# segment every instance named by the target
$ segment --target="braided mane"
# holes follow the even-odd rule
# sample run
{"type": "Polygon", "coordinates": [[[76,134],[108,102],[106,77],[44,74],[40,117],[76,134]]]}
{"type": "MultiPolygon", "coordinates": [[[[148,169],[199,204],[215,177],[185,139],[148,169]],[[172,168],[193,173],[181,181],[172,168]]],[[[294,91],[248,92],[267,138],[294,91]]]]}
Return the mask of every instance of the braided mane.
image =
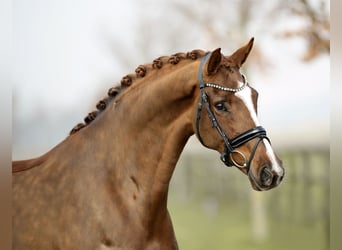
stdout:
{"type": "Polygon", "coordinates": [[[101,112],[106,109],[109,103],[120,93],[127,88],[133,84],[136,79],[142,78],[146,76],[150,71],[154,70],[158,70],[162,68],[166,64],[170,64],[174,65],[178,64],[182,60],[195,60],[204,56],[207,52],[200,50],[192,50],[191,52],[183,53],[177,53],[170,56],[162,56],[157,58],[150,64],[141,65],[137,67],[134,74],[130,74],[125,76],[121,79],[120,85],[110,88],[107,93],[107,97],[106,97],[99,101],[96,105],[97,110],[90,112],[84,119],[84,123],[79,123],[70,131],[69,135],[73,134],[80,130],[92,122],[97,116],[101,112]]]}

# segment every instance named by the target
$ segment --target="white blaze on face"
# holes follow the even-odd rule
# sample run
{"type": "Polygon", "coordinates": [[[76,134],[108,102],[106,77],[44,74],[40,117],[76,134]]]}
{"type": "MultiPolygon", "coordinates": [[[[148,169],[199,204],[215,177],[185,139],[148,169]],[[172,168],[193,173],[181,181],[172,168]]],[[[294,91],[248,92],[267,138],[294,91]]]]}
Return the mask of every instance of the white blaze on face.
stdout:
{"type": "MultiPolygon", "coordinates": [[[[236,92],[235,95],[236,96],[241,99],[246,106],[249,112],[251,117],[254,122],[255,126],[260,126],[254,106],[252,98],[252,91],[250,87],[246,86],[245,88],[240,91],[236,92]]],[[[276,172],[277,174],[281,174],[283,173],[283,169],[279,165],[276,159],[275,153],[274,152],[268,140],[267,139],[263,139],[263,143],[264,143],[266,149],[266,153],[272,164],[272,170],[276,172]]],[[[240,86],[244,85],[242,84],[244,83],[240,82],[240,86]]]]}

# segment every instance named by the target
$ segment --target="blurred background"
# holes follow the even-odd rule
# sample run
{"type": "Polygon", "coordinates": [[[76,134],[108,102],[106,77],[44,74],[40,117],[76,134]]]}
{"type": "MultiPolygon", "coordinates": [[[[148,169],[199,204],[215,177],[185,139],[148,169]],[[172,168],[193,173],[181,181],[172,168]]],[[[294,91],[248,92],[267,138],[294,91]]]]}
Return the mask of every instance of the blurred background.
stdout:
{"type": "Polygon", "coordinates": [[[132,72],[138,65],[149,62],[159,56],[199,49],[212,50],[220,46],[224,54],[229,54],[255,36],[254,48],[242,71],[246,74],[250,82],[259,92],[259,117],[286,168],[286,178],[277,189],[261,193],[252,190],[247,178],[234,168],[226,168],[219,160],[219,155],[202,147],[196,138],[192,137],[186,147],[177,166],[170,188],[169,207],[180,249],[329,249],[329,110],[330,2],[326,0],[292,0],[288,1],[244,0],[190,0],[186,1],[176,0],[165,1],[151,0],[102,1],[78,0],[71,1],[33,0],[15,0],[12,5],[13,37],[12,155],[13,159],[31,158],[43,154],[64,139],[73,126],[82,120],[89,111],[93,110],[97,101],[106,94],[108,88],[120,82],[122,76],[132,72]]]}

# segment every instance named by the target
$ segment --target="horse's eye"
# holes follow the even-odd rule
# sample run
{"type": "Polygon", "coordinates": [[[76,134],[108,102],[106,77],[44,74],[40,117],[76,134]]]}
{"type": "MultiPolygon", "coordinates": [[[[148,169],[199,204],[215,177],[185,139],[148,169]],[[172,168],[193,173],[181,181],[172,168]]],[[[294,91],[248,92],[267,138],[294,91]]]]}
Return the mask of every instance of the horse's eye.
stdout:
{"type": "Polygon", "coordinates": [[[227,109],[224,103],[223,102],[219,102],[215,104],[215,108],[219,111],[227,111],[227,109]]]}

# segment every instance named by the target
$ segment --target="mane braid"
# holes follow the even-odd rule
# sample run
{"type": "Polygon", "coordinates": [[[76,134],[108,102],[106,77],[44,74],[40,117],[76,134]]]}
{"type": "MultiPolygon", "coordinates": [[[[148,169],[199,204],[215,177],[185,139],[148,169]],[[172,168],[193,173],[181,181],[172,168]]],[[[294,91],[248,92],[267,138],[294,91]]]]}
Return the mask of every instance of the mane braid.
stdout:
{"type": "Polygon", "coordinates": [[[180,61],[188,59],[189,60],[196,60],[206,55],[207,52],[200,50],[193,50],[186,53],[177,53],[170,56],[162,56],[155,59],[151,64],[140,65],[135,69],[135,74],[131,74],[124,76],[121,80],[120,85],[110,88],[107,93],[107,97],[106,97],[99,101],[96,105],[97,110],[90,112],[84,119],[84,123],[79,123],[70,131],[69,136],[77,132],[89,124],[96,119],[97,115],[104,110],[105,110],[109,103],[120,93],[127,88],[132,85],[135,80],[141,78],[145,77],[150,71],[154,70],[158,70],[162,68],[166,64],[177,65],[180,61]]]}

